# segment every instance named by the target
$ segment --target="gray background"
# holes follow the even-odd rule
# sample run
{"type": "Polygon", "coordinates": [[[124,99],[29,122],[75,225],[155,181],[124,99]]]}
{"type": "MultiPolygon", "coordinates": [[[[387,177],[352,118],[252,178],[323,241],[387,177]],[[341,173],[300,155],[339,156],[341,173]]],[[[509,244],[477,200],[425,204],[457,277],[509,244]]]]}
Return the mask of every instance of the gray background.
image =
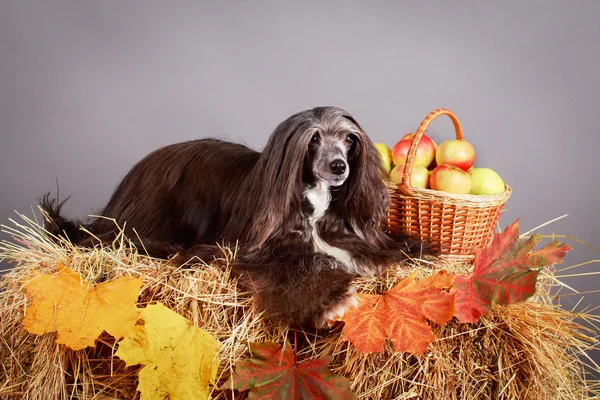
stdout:
{"type": "MultiPolygon", "coordinates": [[[[220,136],[260,150],[276,125],[293,113],[318,105],[338,105],[354,115],[375,141],[393,145],[403,134],[413,131],[429,111],[439,107],[451,108],[460,117],[466,136],[477,148],[477,165],[492,167],[515,189],[500,223],[503,227],[520,217],[522,232],[563,214],[570,215],[540,232],[573,235],[600,248],[598,168],[600,91],[600,1],[486,1],[268,2],[50,1],[0,0],[0,222],[6,223],[16,210],[29,216],[42,193],[54,190],[58,178],[62,195],[73,195],[65,210],[70,216],[81,217],[101,208],[118,182],[136,161],[161,145],[206,136],[220,136]]],[[[598,253],[570,241],[576,248],[566,257],[565,266],[599,258],[598,253]]],[[[453,136],[449,120],[436,120],[430,131],[438,143],[453,136]]],[[[598,276],[563,280],[581,292],[597,289],[598,276]]],[[[578,309],[600,303],[599,294],[587,294],[578,309]]],[[[572,272],[590,272],[598,269],[595,263],[572,272]]],[[[562,301],[570,308],[579,298],[571,297],[562,301]]]]}

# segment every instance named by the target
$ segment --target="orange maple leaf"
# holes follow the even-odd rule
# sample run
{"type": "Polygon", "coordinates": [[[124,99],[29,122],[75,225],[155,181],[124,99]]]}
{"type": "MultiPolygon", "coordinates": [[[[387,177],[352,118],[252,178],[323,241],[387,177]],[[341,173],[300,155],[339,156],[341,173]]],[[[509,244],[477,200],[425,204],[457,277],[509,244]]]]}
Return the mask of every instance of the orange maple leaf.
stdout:
{"type": "Polygon", "coordinates": [[[27,297],[31,303],[25,311],[24,326],[28,332],[40,335],[54,331],[58,333],[56,342],[77,350],[94,345],[95,341],[104,330],[117,339],[129,335],[140,315],[136,307],[136,303],[142,282],[141,278],[122,277],[115,280],[94,285],[84,280],[81,275],[71,269],[62,267],[57,275],[42,274],[25,283],[24,288],[27,297]]]}
{"type": "Polygon", "coordinates": [[[356,349],[364,353],[381,352],[386,336],[390,339],[396,352],[407,351],[415,355],[424,353],[429,345],[435,338],[428,320],[441,325],[451,319],[454,313],[454,299],[455,293],[449,291],[454,278],[444,271],[440,271],[429,277],[416,281],[415,276],[416,272],[402,280],[397,285],[380,295],[361,295],[362,300],[359,306],[348,311],[343,318],[345,324],[342,331],[342,339],[353,343],[356,349]]]}

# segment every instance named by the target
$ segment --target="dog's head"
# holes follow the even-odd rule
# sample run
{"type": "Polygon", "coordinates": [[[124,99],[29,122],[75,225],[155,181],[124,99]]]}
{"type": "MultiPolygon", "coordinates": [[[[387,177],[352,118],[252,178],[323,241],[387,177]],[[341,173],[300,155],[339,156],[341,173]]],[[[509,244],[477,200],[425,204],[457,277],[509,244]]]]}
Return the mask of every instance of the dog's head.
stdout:
{"type": "MultiPolygon", "coordinates": [[[[361,132],[359,127],[348,119],[334,115],[326,115],[327,111],[323,109],[323,113],[317,113],[315,123],[303,135],[304,140],[310,136],[304,157],[302,182],[311,186],[319,182],[330,188],[340,188],[351,174],[351,164],[355,164],[351,157],[355,157],[361,132]]],[[[328,114],[335,114],[331,109],[328,114]]]]}
{"type": "Polygon", "coordinates": [[[340,187],[354,176],[361,175],[358,169],[366,168],[379,174],[377,170],[381,168],[378,153],[370,139],[352,116],[348,112],[336,107],[319,107],[297,113],[284,121],[276,128],[263,152],[264,160],[277,164],[276,169],[270,172],[286,177],[291,184],[289,188],[300,183],[311,184],[321,181],[329,187],[340,187]]]}
{"type": "Polygon", "coordinates": [[[382,214],[387,208],[388,195],[386,185],[381,178],[382,166],[379,154],[369,137],[353,117],[344,109],[329,106],[315,108],[297,113],[280,123],[271,136],[264,150],[261,162],[265,163],[260,169],[265,180],[273,185],[272,190],[279,195],[284,195],[286,204],[292,203],[295,207],[302,186],[315,183],[319,180],[335,190],[338,198],[346,204],[341,206],[348,212],[352,208],[369,206],[367,210],[355,212],[369,214],[382,214]]]}
{"type": "Polygon", "coordinates": [[[290,226],[285,226],[291,215],[301,215],[303,188],[321,181],[335,193],[332,197],[334,208],[330,208],[329,217],[336,221],[347,221],[358,234],[364,234],[374,227],[378,227],[386,214],[389,201],[389,194],[380,174],[382,167],[379,154],[371,140],[352,116],[344,110],[336,107],[317,107],[293,115],[278,125],[264,149],[252,175],[253,182],[261,182],[260,190],[250,195],[259,197],[264,209],[260,212],[260,231],[251,234],[255,243],[262,243],[276,232],[298,230],[298,222],[289,222],[290,226]]]}

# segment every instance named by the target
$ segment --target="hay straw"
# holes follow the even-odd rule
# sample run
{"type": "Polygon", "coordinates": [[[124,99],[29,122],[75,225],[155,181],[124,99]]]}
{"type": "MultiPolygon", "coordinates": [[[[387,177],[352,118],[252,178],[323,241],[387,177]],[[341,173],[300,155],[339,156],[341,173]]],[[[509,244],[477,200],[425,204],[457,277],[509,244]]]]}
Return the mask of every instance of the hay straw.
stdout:
{"type": "MultiPolygon", "coordinates": [[[[159,301],[210,332],[223,343],[218,379],[222,383],[230,376],[238,359],[248,356],[246,342],[295,341],[299,361],[321,357],[332,357],[329,369],[351,379],[353,390],[359,399],[471,399],[476,398],[517,399],[584,399],[597,397],[600,392],[598,382],[589,377],[600,370],[587,354],[598,347],[598,317],[590,313],[568,311],[553,303],[552,289],[560,285],[552,268],[540,274],[537,294],[527,302],[508,306],[497,306],[476,324],[462,324],[452,321],[444,326],[433,326],[437,338],[423,357],[394,352],[388,341],[382,354],[364,355],[354,350],[352,344],[340,341],[341,323],[320,332],[306,330],[292,331],[289,326],[265,322],[260,315],[253,312],[251,296],[240,289],[229,275],[235,251],[224,247],[222,257],[210,263],[199,261],[179,268],[129,249],[127,240],[121,233],[112,246],[83,249],[64,241],[59,244],[35,221],[21,215],[22,223],[11,220],[14,226],[3,229],[14,237],[14,243],[4,241],[0,246],[0,256],[16,264],[0,283],[0,399],[120,399],[140,398],[136,391],[138,367],[125,367],[124,363],[113,355],[117,347],[113,338],[105,334],[98,340],[95,348],[73,351],[55,343],[55,334],[33,335],[23,329],[22,321],[27,302],[20,284],[35,274],[56,272],[57,263],[68,265],[90,281],[99,282],[125,276],[144,277],[139,301],[141,305],[159,301]]],[[[447,260],[438,262],[415,260],[405,264],[393,266],[379,278],[356,280],[359,292],[374,293],[390,287],[414,271],[425,277],[435,269],[466,273],[468,266],[447,260]]],[[[232,398],[234,394],[215,390],[211,397],[216,399],[232,398]]],[[[235,393],[235,399],[245,398],[244,394],[235,393]]]]}

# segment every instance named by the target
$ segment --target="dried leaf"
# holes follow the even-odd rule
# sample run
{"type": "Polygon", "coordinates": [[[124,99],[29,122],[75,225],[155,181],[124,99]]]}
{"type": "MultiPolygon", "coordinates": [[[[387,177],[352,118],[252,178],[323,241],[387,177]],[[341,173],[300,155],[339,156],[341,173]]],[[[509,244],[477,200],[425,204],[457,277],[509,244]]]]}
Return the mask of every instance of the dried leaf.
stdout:
{"type": "Polygon", "coordinates": [[[217,354],[221,347],[220,342],[202,328],[194,327],[192,323],[181,315],[158,303],[140,310],[144,320],[144,326],[137,326],[134,336],[122,340],[115,355],[125,361],[127,366],[138,364],[144,365],[139,374],[138,392],[140,391],[142,400],[164,399],[168,395],[171,400],[207,399],[209,395],[209,383],[214,384],[220,359],[217,354]]]}
{"type": "Polygon", "coordinates": [[[99,335],[105,331],[117,339],[127,336],[131,331],[140,315],[136,307],[136,303],[142,282],[141,278],[122,277],[112,281],[105,282],[95,285],[86,281],[76,272],[71,269],[62,267],[57,275],[42,274],[25,283],[24,288],[27,297],[32,304],[27,307],[23,325],[28,332],[40,335],[53,331],[57,332],[57,343],[66,345],[72,349],[77,350],[94,345],[99,335]]]}
{"type": "Polygon", "coordinates": [[[415,273],[400,281],[397,285],[380,295],[363,295],[361,303],[357,308],[349,310],[343,318],[345,323],[342,333],[342,339],[352,342],[356,349],[364,353],[381,352],[386,338],[390,339],[396,352],[407,351],[413,354],[423,354],[429,345],[435,338],[428,320],[441,324],[447,322],[454,315],[454,293],[449,292],[453,278],[444,271],[440,271],[427,278],[415,281],[415,273]]]}
{"type": "Polygon", "coordinates": [[[527,240],[519,240],[519,223],[518,219],[501,233],[495,235],[491,245],[476,255],[473,272],[468,276],[456,276],[454,283],[457,289],[456,300],[456,316],[462,322],[476,322],[480,316],[489,313],[492,303],[505,305],[524,301],[534,294],[538,275],[542,268],[555,264],[561,263],[565,255],[572,248],[555,240],[538,250],[532,251],[541,239],[539,235],[533,235],[527,240]]]}
{"type": "Polygon", "coordinates": [[[243,391],[250,390],[247,399],[339,399],[354,399],[355,397],[351,391],[349,380],[339,375],[331,373],[327,367],[330,359],[324,358],[297,363],[289,343],[282,348],[281,344],[270,342],[250,344],[251,358],[239,361],[236,365],[236,372],[222,388],[243,391]]]}

